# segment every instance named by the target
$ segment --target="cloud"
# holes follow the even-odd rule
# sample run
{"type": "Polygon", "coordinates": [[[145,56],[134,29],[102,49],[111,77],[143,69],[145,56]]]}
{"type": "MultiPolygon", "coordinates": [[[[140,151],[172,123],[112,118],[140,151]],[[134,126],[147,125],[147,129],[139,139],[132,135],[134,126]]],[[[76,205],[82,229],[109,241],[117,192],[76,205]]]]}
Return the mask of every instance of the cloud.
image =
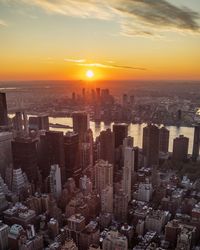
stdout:
{"type": "Polygon", "coordinates": [[[121,34],[129,36],[160,36],[164,32],[168,31],[179,32],[188,32],[199,33],[200,29],[199,19],[200,17],[197,12],[185,7],[179,7],[170,3],[166,0],[94,0],[21,0],[21,2],[38,6],[49,13],[52,13],[82,18],[88,18],[110,20],[115,20],[119,23],[121,30],[121,34]]]}
{"type": "Polygon", "coordinates": [[[86,61],[85,59],[64,59],[65,62],[80,63],[82,63],[86,61]]]}
{"type": "Polygon", "coordinates": [[[200,26],[198,22],[199,16],[200,14],[185,7],[178,7],[164,0],[154,1],[156,0],[121,0],[116,2],[115,8],[119,13],[122,17],[122,24],[123,32],[128,35],[134,35],[151,36],[155,34],[160,31],[185,31],[200,32],[200,26]]]}
{"type": "Polygon", "coordinates": [[[0,19],[0,27],[6,27],[7,25],[7,23],[3,20],[0,19]]]}
{"type": "Polygon", "coordinates": [[[64,61],[69,62],[76,63],[78,66],[91,67],[108,68],[119,68],[124,69],[141,70],[147,70],[144,68],[140,67],[136,67],[121,65],[114,64],[108,63],[107,64],[95,62],[96,63],[87,63],[86,60],[73,60],[69,59],[64,61]],[[84,62],[81,62],[82,61],[84,62]]]}

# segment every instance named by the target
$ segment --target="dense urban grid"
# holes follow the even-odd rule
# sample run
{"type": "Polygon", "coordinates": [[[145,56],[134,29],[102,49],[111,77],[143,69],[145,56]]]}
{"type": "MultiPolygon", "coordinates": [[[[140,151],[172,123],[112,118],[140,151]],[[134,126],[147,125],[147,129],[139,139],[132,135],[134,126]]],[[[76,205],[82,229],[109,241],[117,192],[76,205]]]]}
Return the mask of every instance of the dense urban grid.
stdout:
{"type": "MultiPolygon", "coordinates": [[[[65,133],[53,130],[53,127],[65,128],[69,125],[49,124],[49,115],[40,112],[50,112],[49,105],[38,106],[30,105],[26,108],[19,109],[10,115],[7,108],[6,93],[0,92],[0,245],[0,250],[40,250],[44,249],[71,250],[111,250],[174,249],[179,250],[200,249],[200,167],[199,158],[200,136],[200,125],[195,119],[196,109],[195,100],[191,105],[193,113],[181,111],[190,103],[188,101],[180,102],[168,97],[163,98],[160,106],[147,99],[144,104],[143,99],[136,100],[134,95],[123,94],[123,104],[118,104],[108,89],[97,88],[88,92],[84,88],[80,96],[73,92],[71,97],[62,105],[68,105],[67,114],[71,116],[73,121],[73,128],[65,133]],[[192,154],[188,155],[189,139],[182,134],[173,140],[173,152],[169,152],[169,130],[161,124],[185,125],[194,126],[194,137],[192,154]],[[136,147],[134,143],[134,138],[128,135],[128,127],[130,122],[148,122],[143,131],[142,148],[136,147]],[[89,119],[100,121],[115,121],[111,129],[101,131],[99,136],[94,139],[92,131],[89,126],[89,119]],[[30,110],[36,115],[27,115],[30,110]]],[[[60,103],[54,103],[55,111],[58,115],[60,103]]],[[[14,101],[10,105],[10,110],[14,111],[14,101]]]]}

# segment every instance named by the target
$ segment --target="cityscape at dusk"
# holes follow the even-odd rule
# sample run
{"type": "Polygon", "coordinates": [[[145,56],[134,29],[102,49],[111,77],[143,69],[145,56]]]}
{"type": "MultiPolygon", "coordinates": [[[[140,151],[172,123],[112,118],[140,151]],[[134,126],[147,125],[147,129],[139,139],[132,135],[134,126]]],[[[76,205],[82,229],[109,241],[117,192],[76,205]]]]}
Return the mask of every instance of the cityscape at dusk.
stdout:
{"type": "Polygon", "coordinates": [[[200,250],[200,56],[200,0],[0,0],[0,206],[0,250],[200,250]]]}

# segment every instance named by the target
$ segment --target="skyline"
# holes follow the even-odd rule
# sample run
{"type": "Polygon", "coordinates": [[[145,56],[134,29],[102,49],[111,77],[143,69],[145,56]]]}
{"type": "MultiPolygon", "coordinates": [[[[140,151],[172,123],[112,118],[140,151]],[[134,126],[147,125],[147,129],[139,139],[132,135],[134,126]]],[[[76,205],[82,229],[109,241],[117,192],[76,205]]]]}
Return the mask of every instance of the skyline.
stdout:
{"type": "Polygon", "coordinates": [[[106,1],[98,1],[44,0],[34,0],[30,1],[22,0],[16,1],[0,0],[0,52],[1,56],[0,69],[0,80],[86,80],[86,72],[91,69],[94,73],[93,80],[175,80],[179,79],[188,80],[200,80],[200,52],[199,48],[200,40],[200,3],[196,0],[189,1],[183,0],[168,1],[162,0],[158,2],[145,0],[141,1],[118,0],[106,1]]]}

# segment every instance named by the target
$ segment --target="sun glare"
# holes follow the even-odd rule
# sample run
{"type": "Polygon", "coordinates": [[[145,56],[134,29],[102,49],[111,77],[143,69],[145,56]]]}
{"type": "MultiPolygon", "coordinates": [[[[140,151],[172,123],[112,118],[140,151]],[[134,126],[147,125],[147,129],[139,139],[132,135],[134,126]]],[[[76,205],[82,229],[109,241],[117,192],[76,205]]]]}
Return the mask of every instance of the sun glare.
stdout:
{"type": "Polygon", "coordinates": [[[91,70],[87,70],[86,75],[87,77],[91,79],[92,78],[94,77],[94,72],[91,70]]]}

